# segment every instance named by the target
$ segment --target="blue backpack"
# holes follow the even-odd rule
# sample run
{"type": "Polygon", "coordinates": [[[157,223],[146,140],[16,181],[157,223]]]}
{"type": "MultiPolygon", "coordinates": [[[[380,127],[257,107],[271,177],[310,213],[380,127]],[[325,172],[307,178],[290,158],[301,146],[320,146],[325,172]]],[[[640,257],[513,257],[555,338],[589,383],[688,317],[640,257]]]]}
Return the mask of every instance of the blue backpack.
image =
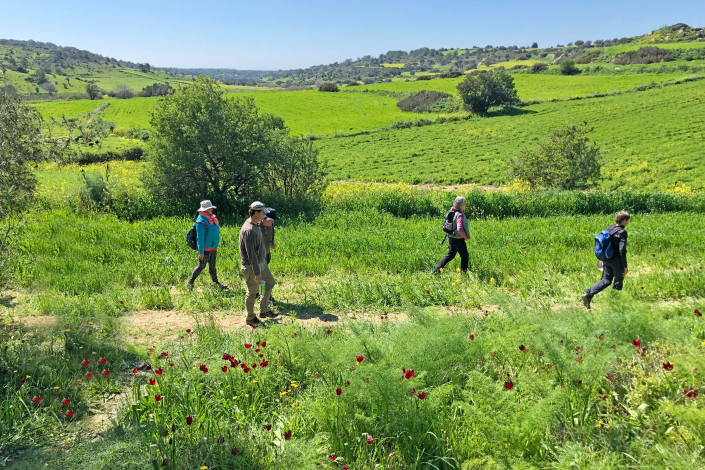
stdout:
{"type": "Polygon", "coordinates": [[[201,221],[196,221],[190,230],[186,233],[186,241],[189,247],[194,250],[198,250],[197,241],[197,237],[196,224],[200,224],[208,231],[208,226],[201,221]]]}
{"type": "Polygon", "coordinates": [[[610,238],[610,234],[608,230],[604,230],[598,234],[595,238],[595,255],[598,260],[604,261],[612,257],[614,253],[610,238]]]}

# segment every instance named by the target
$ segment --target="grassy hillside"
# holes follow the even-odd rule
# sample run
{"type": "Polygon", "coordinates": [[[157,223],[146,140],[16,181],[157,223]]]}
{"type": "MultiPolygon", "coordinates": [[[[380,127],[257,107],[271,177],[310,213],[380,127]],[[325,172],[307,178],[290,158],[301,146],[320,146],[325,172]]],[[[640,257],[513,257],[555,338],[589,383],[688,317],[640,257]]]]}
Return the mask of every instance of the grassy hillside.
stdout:
{"type": "Polygon", "coordinates": [[[324,139],[318,142],[324,159],[330,164],[331,178],[349,180],[457,183],[497,184],[507,180],[506,159],[523,148],[532,146],[551,131],[567,122],[586,120],[595,128],[592,137],[602,148],[604,155],[603,188],[672,186],[676,180],[701,189],[705,188],[705,168],[702,164],[705,133],[705,80],[646,91],[592,99],[538,104],[523,108],[514,114],[466,121],[374,133],[352,137],[324,139]]]}

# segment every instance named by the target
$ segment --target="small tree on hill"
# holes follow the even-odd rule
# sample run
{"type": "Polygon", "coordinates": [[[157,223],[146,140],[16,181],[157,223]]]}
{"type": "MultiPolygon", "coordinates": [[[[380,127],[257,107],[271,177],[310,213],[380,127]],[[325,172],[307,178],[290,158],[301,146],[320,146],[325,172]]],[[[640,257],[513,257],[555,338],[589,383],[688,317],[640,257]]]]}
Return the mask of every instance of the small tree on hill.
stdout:
{"type": "Polygon", "coordinates": [[[121,84],[116,86],[113,90],[109,92],[109,96],[114,97],[120,99],[128,99],[134,97],[134,92],[129,86],[121,84]]]}
{"type": "Polygon", "coordinates": [[[531,46],[531,48],[535,49],[539,47],[538,46],[537,42],[533,42],[531,46]]]}
{"type": "Polygon", "coordinates": [[[538,73],[544,71],[546,71],[548,68],[547,64],[542,62],[538,62],[536,63],[535,63],[531,66],[530,71],[532,73],[538,73]]]}
{"type": "Polygon", "coordinates": [[[507,106],[514,106],[519,102],[516,89],[514,87],[513,79],[510,75],[503,72],[497,73],[483,73],[476,75],[470,75],[457,86],[460,97],[469,111],[479,114],[486,114],[490,107],[507,106]]]}
{"type": "Polygon", "coordinates": [[[576,66],[574,61],[572,59],[568,59],[561,62],[560,66],[560,70],[561,74],[566,75],[575,75],[580,73],[580,69],[576,66]]]}
{"type": "Polygon", "coordinates": [[[541,142],[534,149],[526,149],[517,156],[510,160],[510,169],[511,175],[526,181],[535,186],[564,189],[585,189],[596,185],[600,178],[601,167],[600,158],[600,150],[596,144],[587,137],[589,130],[587,122],[576,124],[568,124],[552,132],[547,139],[541,142]]]}
{"type": "Polygon", "coordinates": [[[338,86],[334,83],[329,82],[325,82],[318,87],[318,91],[323,92],[339,92],[339,90],[338,86]]]}
{"type": "Polygon", "coordinates": [[[94,100],[100,97],[100,90],[96,84],[92,83],[88,83],[85,88],[88,95],[91,100],[94,100]]]}

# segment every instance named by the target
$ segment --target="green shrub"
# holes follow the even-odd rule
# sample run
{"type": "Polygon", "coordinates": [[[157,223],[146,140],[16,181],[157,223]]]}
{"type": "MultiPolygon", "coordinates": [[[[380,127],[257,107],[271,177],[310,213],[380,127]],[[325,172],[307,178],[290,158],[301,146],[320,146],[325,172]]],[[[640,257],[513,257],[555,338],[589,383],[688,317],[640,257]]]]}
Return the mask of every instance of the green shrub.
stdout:
{"type": "Polygon", "coordinates": [[[530,71],[532,73],[538,73],[544,71],[546,71],[548,68],[547,64],[546,64],[542,62],[539,62],[535,63],[531,66],[530,71]]]}
{"type": "Polygon", "coordinates": [[[519,102],[516,89],[515,90],[513,79],[510,75],[503,72],[491,73],[481,74],[474,76],[469,76],[457,86],[460,98],[464,101],[467,110],[477,114],[486,114],[490,107],[509,106],[514,106],[519,102]]]}
{"type": "Polygon", "coordinates": [[[325,82],[318,87],[318,91],[321,92],[339,92],[339,90],[338,86],[334,83],[329,82],[325,82]]]}
{"type": "Polygon", "coordinates": [[[575,62],[571,59],[567,59],[560,63],[560,73],[563,75],[575,75],[580,73],[580,69],[575,66],[575,62]]]}
{"type": "Polygon", "coordinates": [[[429,108],[438,103],[438,101],[452,99],[452,95],[446,93],[434,91],[423,90],[419,92],[410,94],[408,97],[398,102],[397,105],[402,111],[409,112],[423,113],[429,111],[429,108]]]}

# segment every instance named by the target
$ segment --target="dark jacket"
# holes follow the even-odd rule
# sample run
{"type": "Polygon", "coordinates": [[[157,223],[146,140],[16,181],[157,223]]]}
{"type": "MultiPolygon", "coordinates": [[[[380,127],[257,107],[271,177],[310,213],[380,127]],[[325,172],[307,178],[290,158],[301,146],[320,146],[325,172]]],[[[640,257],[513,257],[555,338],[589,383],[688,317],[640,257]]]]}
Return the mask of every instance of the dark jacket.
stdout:
{"type": "Polygon", "coordinates": [[[628,268],[627,261],[627,237],[628,235],[625,229],[619,225],[612,225],[607,228],[610,235],[610,240],[614,253],[610,260],[613,261],[619,261],[624,269],[628,268]]]}

